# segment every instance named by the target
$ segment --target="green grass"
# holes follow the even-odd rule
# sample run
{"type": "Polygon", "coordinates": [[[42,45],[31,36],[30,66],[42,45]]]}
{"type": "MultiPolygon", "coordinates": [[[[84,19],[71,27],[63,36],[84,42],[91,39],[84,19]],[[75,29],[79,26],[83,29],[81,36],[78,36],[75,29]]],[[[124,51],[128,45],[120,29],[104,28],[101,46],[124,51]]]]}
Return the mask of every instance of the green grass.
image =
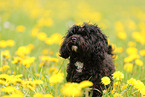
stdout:
{"type": "MultiPolygon", "coordinates": [[[[141,60],[145,63],[145,57],[140,55],[138,51],[145,49],[143,44],[142,44],[132,37],[133,32],[137,32],[142,33],[141,37],[145,43],[145,12],[145,1],[141,0],[127,0],[129,1],[124,0],[118,1],[120,0],[102,0],[104,1],[98,0],[99,1],[93,0],[92,1],[86,0],[79,0],[81,1],[75,0],[53,0],[55,1],[47,0],[18,0],[11,1],[7,0],[0,0],[0,40],[14,40],[15,42],[14,46],[10,47],[9,46],[5,47],[1,47],[0,43],[0,52],[7,50],[9,50],[11,58],[5,59],[1,52],[0,60],[0,68],[7,64],[10,68],[3,71],[0,69],[0,75],[4,74],[15,75],[21,74],[23,75],[20,79],[24,80],[23,81],[32,79],[33,80],[39,79],[43,81],[43,84],[40,84],[35,87],[34,92],[27,87],[23,87],[22,84],[16,83],[18,84],[10,84],[10,86],[16,87],[22,92],[24,97],[33,97],[35,93],[39,92],[43,94],[51,94],[55,97],[63,97],[61,90],[65,83],[67,83],[65,79],[66,75],[66,69],[68,61],[59,57],[58,55],[60,44],[61,39],[57,39],[58,42],[51,45],[46,44],[45,42],[38,39],[39,36],[32,37],[32,30],[35,28],[39,29],[38,33],[43,32],[47,33],[46,34],[48,38],[55,33],[59,33],[60,35],[65,36],[68,29],[74,24],[78,24],[89,21],[90,23],[97,24],[107,36],[110,40],[110,44],[115,44],[117,48],[122,46],[123,50],[121,53],[114,53],[119,57],[114,61],[116,66],[116,71],[120,71],[124,74],[124,78],[121,82],[117,88],[115,88],[115,92],[111,93],[110,94],[111,90],[108,90],[108,93],[104,93],[104,97],[108,97],[108,96],[112,97],[116,93],[122,94],[123,97],[139,97],[143,96],[138,89],[135,89],[134,86],[129,86],[124,89],[120,88],[125,84],[127,84],[127,80],[133,77],[137,80],[139,80],[145,84],[145,77],[144,79],[145,71],[145,64],[141,67],[137,65],[134,60],[129,63],[133,63],[133,69],[131,73],[124,71],[124,60],[128,55],[126,51],[128,47],[129,49],[128,42],[132,41],[136,44],[135,48],[138,50],[137,54],[139,55],[141,60]],[[15,52],[17,51],[19,47],[26,46],[30,44],[34,44],[34,49],[29,53],[24,56],[35,57],[35,61],[28,68],[21,63],[14,64],[13,65],[11,61],[17,56],[15,52]],[[49,78],[53,75],[49,71],[51,67],[57,68],[59,74],[61,71],[64,75],[64,79],[59,83],[54,84],[49,82],[49,78]],[[40,56],[49,56],[60,61],[57,62],[48,61],[41,67],[38,66],[42,61],[40,58],[40,56]],[[124,41],[117,36],[118,32],[124,32],[127,34],[127,38],[124,41]],[[22,25],[26,28],[24,32],[20,32],[16,30],[16,26],[22,25]],[[53,24],[47,27],[44,23],[48,18],[52,19],[53,24]],[[116,30],[116,23],[120,21],[124,28],[120,30],[116,30]],[[49,50],[45,55],[41,52],[45,49],[49,50]],[[42,17],[45,21],[43,21],[41,27],[39,22],[42,17]],[[10,23],[10,25],[7,24],[8,28],[5,27],[6,22],[10,23]],[[129,21],[132,21],[135,26],[131,25],[129,21]],[[36,76],[35,73],[40,74],[40,76],[36,76]]],[[[0,78],[0,90],[1,92],[4,87],[8,87],[9,85],[1,83],[1,79],[2,80],[6,81],[7,79],[0,78]]],[[[0,97],[1,96],[14,94],[16,92],[12,93],[0,92],[0,97]]],[[[50,21],[45,22],[49,23],[50,21]]],[[[21,59],[24,60],[24,57],[21,59]]]]}

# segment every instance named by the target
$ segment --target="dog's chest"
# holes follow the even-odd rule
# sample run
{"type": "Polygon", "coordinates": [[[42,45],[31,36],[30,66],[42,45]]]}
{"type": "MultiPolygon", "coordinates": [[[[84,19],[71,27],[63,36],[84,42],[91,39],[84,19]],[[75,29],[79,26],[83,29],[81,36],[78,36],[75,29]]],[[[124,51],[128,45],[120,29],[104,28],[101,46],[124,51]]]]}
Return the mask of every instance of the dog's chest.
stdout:
{"type": "Polygon", "coordinates": [[[82,72],[84,64],[81,62],[77,61],[75,64],[76,68],[77,67],[76,71],[80,73],[82,72]]]}

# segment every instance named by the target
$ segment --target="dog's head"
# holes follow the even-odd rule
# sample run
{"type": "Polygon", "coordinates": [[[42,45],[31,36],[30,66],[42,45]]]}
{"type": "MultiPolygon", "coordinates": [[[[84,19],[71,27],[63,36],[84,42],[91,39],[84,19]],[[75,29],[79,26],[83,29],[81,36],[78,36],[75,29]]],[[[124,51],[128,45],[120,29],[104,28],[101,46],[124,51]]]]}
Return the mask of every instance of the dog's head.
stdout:
{"type": "Polygon", "coordinates": [[[86,23],[85,22],[83,26],[74,25],[72,28],[69,29],[61,46],[60,51],[60,56],[64,58],[68,58],[70,56],[74,56],[74,55],[86,57],[93,58],[97,58],[98,60],[100,59],[104,59],[104,55],[106,48],[107,50],[108,43],[106,37],[101,31],[99,27],[95,25],[91,25],[86,23]]]}

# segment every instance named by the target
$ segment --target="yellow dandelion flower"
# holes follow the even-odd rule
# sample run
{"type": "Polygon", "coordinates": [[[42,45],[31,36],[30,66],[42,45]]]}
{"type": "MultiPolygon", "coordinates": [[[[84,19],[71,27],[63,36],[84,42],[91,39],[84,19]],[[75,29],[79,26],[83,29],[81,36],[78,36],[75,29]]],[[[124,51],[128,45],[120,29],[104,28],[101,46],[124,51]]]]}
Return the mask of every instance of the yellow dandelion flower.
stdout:
{"type": "Polygon", "coordinates": [[[132,72],[133,68],[133,64],[131,63],[128,63],[124,64],[124,69],[128,72],[132,72]]]}
{"type": "Polygon", "coordinates": [[[53,43],[51,40],[51,38],[46,38],[45,43],[48,45],[52,45],[53,43]]]}
{"type": "Polygon", "coordinates": [[[10,59],[10,55],[9,50],[4,50],[6,51],[2,51],[1,54],[3,57],[8,59],[9,57],[10,59]]]}
{"type": "Polygon", "coordinates": [[[26,80],[22,82],[22,86],[25,88],[32,90],[30,91],[35,91],[35,85],[31,79],[30,80],[26,80]]]}
{"type": "Polygon", "coordinates": [[[52,18],[47,18],[45,21],[45,26],[49,26],[48,27],[53,25],[53,21],[52,18]]]}
{"type": "Polygon", "coordinates": [[[117,53],[122,53],[124,51],[123,47],[118,47],[120,48],[114,48],[116,49],[112,52],[117,53]]]}
{"type": "Polygon", "coordinates": [[[78,83],[73,83],[67,82],[69,83],[65,83],[61,90],[62,94],[65,96],[82,96],[82,92],[80,87],[78,83]]]}
{"type": "Polygon", "coordinates": [[[118,55],[115,55],[115,54],[111,57],[115,60],[119,59],[118,58],[118,55]]]}
{"type": "Polygon", "coordinates": [[[42,61],[39,65],[39,67],[41,67],[45,65],[44,61],[43,63],[42,61]]]}
{"type": "Polygon", "coordinates": [[[51,58],[50,61],[54,62],[58,62],[60,60],[57,58],[51,58]]]}
{"type": "Polygon", "coordinates": [[[101,82],[105,85],[111,84],[109,83],[111,82],[109,77],[105,76],[106,77],[101,78],[101,82]]]}
{"type": "Polygon", "coordinates": [[[31,33],[33,37],[36,37],[39,32],[39,29],[37,28],[33,28],[31,33]]]}
{"type": "Polygon", "coordinates": [[[145,87],[143,83],[144,82],[142,82],[139,80],[137,80],[134,85],[135,88],[139,90],[143,89],[145,87]]]}
{"type": "Polygon", "coordinates": [[[48,49],[45,49],[40,52],[44,55],[48,55],[49,51],[48,49]]]}
{"type": "Polygon", "coordinates": [[[27,85],[27,88],[34,92],[35,91],[35,87],[30,85],[27,85]]]}
{"type": "Polygon", "coordinates": [[[38,26],[40,27],[44,26],[48,26],[48,27],[53,25],[53,20],[50,18],[40,18],[38,21],[38,26]]]}
{"type": "Polygon", "coordinates": [[[112,95],[114,96],[112,97],[123,97],[122,94],[116,93],[112,95]]]}
{"type": "Polygon", "coordinates": [[[7,47],[6,41],[5,40],[1,40],[0,43],[0,47],[3,48],[7,47]]]}
{"type": "Polygon", "coordinates": [[[16,27],[16,31],[19,32],[25,32],[26,28],[22,25],[20,25],[16,27]]]}
{"type": "Polygon", "coordinates": [[[115,21],[115,30],[119,32],[123,32],[124,31],[124,27],[121,21],[117,21],[116,23],[115,21]]]}
{"type": "Polygon", "coordinates": [[[15,42],[14,40],[7,40],[6,42],[7,46],[11,47],[14,46],[15,42]]]}
{"type": "Polygon", "coordinates": [[[140,91],[141,94],[144,95],[145,95],[145,85],[140,91]]]}
{"type": "Polygon", "coordinates": [[[46,61],[58,62],[58,58],[55,58],[47,56],[42,56],[40,57],[41,61],[47,62],[46,61]]]}
{"type": "Polygon", "coordinates": [[[10,77],[9,76],[8,74],[0,74],[0,79],[3,79],[5,80],[10,77]]]}
{"type": "Polygon", "coordinates": [[[22,81],[22,79],[20,79],[21,75],[15,75],[17,76],[13,75],[1,74],[0,77],[1,78],[5,80],[6,80],[7,84],[6,82],[6,85],[10,85],[11,84],[16,85],[16,83],[21,83],[22,81]]]}
{"type": "Polygon", "coordinates": [[[130,48],[127,48],[126,52],[128,52],[126,53],[130,55],[133,54],[137,54],[137,50],[138,52],[137,48],[133,47],[128,47],[130,48]]]}
{"type": "Polygon", "coordinates": [[[136,45],[136,43],[131,41],[129,43],[128,41],[128,46],[131,47],[135,47],[136,45]]]}
{"type": "Polygon", "coordinates": [[[86,81],[88,80],[84,81],[83,81],[79,84],[80,88],[83,88],[93,86],[93,83],[90,81],[86,81]]]}
{"type": "Polygon", "coordinates": [[[41,56],[40,59],[42,61],[48,61],[50,57],[48,56],[41,56]]]}
{"type": "Polygon", "coordinates": [[[127,84],[131,85],[135,85],[136,81],[137,80],[133,78],[129,78],[131,79],[127,80],[127,84]]]}
{"type": "Polygon", "coordinates": [[[12,62],[11,60],[12,64],[15,64],[20,63],[21,65],[22,61],[22,58],[20,57],[13,57],[13,58],[12,62]]]}
{"type": "Polygon", "coordinates": [[[140,50],[139,53],[141,56],[145,56],[145,50],[140,50]]]}
{"type": "Polygon", "coordinates": [[[54,97],[50,94],[44,94],[43,97],[54,97]]]}
{"type": "Polygon", "coordinates": [[[50,94],[44,94],[37,92],[39,93],[36,93],[32,96],[35,97],[54,97],[50,94]]]}
{"type": "Polygon", "coordinates": [[[18,93],[22,94],[16,87],[10,86],[8,86],[3,88],[2,87],[1,92],[12,93],[18,93]]]}
{"type": "Polygon", "coordinates": [[[111,44],[113,50],[115,50],[117,48],[116,44],[111,44]]]}
{"type": "Polygon", "coordinates": [[[142,36],[140,32],[133,32],[132,37],[138,42],[144,45],[145,43],[143,35],[142,36]]]}
{"type": "Polygon", "coordinates": [[[137,54],[133,54],[131,55],[127,56],[129,57],[124,58],[124,62],[127,63],[129,63],[138,58],[139,58],[141,57],[137,54]]]}
{"type": "Polygon", "coordinates": [[[8,65],[2,65],[4,66],[0,67],[0,71],[4,72],[5,71],[9,69],[11,67],[8,65]]]}
{"type": "Polygon", "coordinates": [[[34,45],[32,44],[30,44],[25,47],[28,48],[30,51],[34,49],[34,45]]]}
{"type": "Polygon", "coordinates": [[[113,75],[113,79],[120,80],[124,78],[124,74],[122,72],[118,71],[115,72],[111,75],[113,75]]]}
{"type": "Polygon", "coordinates": [[[32,96],[35,97],[43,97],[43,94],[38,92],[39,93],[36,93],[32,96]]]}
{"type": "Polygon", "coordinates": [[[127,34],[124,32],[118,32],[117,34],[118,38],[123,39],[121,40],[125,40],[127,38],[127,34]]]}
{"type": "Polygon", "coordinates": [[[51,35],[50,38],[52,39],[53,43],[58,44],[62,43],[61,42],[61,39],[64,37],[62,35],[58,33],[55,33],[51,35]]]}
{"type": "Polygon", "coordinates": [[[143,66],[143,61],[139,59],[136,59],[135,62],[135,64],[139,66],[143,66]]]}
{"type": "Polygon", "coordinates": [[[5,85],[6,83],[6,81],[0,79],[0,83],[1,85],[5,85]]]}
{"type": "Polygon", "coordinates": [[[33,81],[33,83],[34,85],[43,84],[43,82],[44,81],[40,80],[37,79],[33,81]]]}
{"type": "Polygon", "coordinates": [[[24,59],[22,59],[22,64],[28,68],[31,66],[29,65],[33,65],[31,64],[35,61],[35,57],[27,57],[24,59]]]}
{"type": "Polygon", "coordinates": [[[48,38],[45,40],[45,43],[49,45],[56,44],[61,44],[63,40],[62,35],[58,33],[55,33],[53,34],[48,38]]]}
{"type": "Polygon", "coordinates": [[[20,75],[15,75],[15,78],[19,78],[23,76],[22,74],[18,74],[20,75]]]}
{"type": "Polygon", "coordinates": [[[1,96],[4,97],[24,97],[24,95],[23,94],[13,93],[13,94],[1,96]]]}
{"type": "Polygon", "coordinates": [[[58,69],[56,67],[52,67],[50,68],[49,68],[48,72],[49,74],[53,73],[54,74],[58,73],[58,69]]]}
{"type": "Polygon", "coordinates": [[[31,51],[28,47],[24,46],[21,46],[21,48],[20,46],[16,52],[16,55],[24,57],[22,56],[24,56],[30,53],[31,51]]]}
{"type": "MultiPolygon", "coordinates": [[[[142,33],[143,32],[144,34],[145,28],[144,30],[145,24],[142,20],[140,23],[139,21],[139,27],[142,33]]],[[[143,15],[144,18],[144,14],[141,14],[139,15],[143,15]]],[[[142,18],[141,16],[140,18],[142,18]]]]}
{"type": "Polygon", "coordinates": [[[37,38],[40,40],[44,41],[47,37],[47,34],[43,32],[41,32],[37,34],[37,38]]]}
{"type": "Polygon", "coordinates": [[[62,73],[58,73],[56,74],[52,74],[49,79],[49,82],[52,83],[61,83],[64,79],[64,74],[62,73]]]}

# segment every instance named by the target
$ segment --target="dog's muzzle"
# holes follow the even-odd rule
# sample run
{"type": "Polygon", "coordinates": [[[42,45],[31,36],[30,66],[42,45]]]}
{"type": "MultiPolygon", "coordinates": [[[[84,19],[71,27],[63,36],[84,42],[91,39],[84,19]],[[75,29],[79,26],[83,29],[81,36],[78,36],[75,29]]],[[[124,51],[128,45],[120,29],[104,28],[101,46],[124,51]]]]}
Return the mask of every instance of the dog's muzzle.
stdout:
{"type": "Polygon", "coordinates": [[[72,47],[72,51],[78,52],[77,51],[78,47],[74,45],[72,47]]]}
{"type": "Polygon", "coordinates": [[[72,51],[73,51],[77,52],[78,46],[76,46],[77,42],[77,38],[78,37],[75,36],[71,37],[71,39],[72,46],[71,47],[72,51]]]}
{"type": "Polygon", "coordinates": [[[79,47],[78,45],[79,43],[78,42],[80,41],[80,37],[82,36],[78,35],[72,35],[69,40],[70,44],[70,46],[68,47],[70,47],[72,51],[77,52],[79,47]]]}

